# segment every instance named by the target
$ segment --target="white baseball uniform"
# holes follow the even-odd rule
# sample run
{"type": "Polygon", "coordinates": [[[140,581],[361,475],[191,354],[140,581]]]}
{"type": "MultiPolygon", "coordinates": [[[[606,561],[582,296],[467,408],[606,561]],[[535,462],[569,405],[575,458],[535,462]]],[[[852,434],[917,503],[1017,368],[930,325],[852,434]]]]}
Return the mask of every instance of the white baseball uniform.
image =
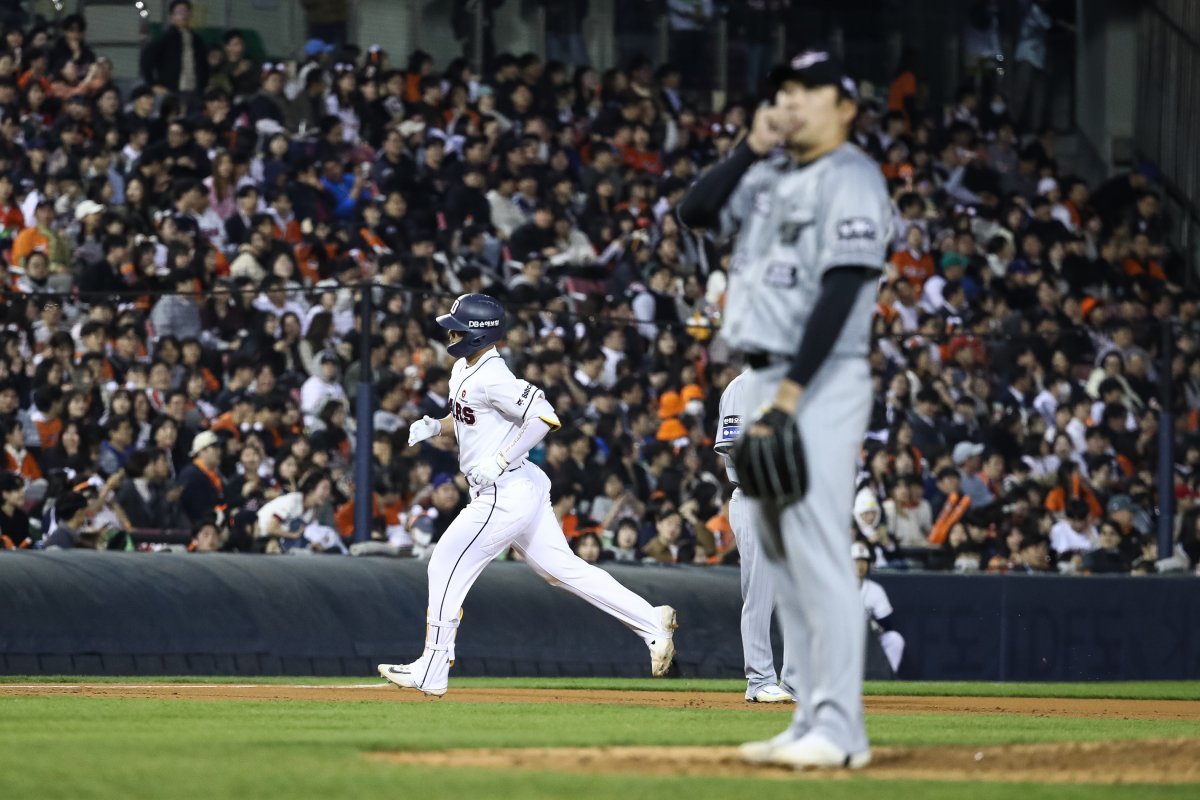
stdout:
{"type": "MultiPolygon", "coordinates": [[[[463,600],[485,566],[507,547],[515,548],[532,568],[551,585],[573,593],[624,623],[648,643],[664,635],[660,615],[648,602],[616,581],[610,574],[580,559],[571,551],[550,505],[548,476],[522,454],[512,460],[494,484],[472,487],[470,502],[441,536],[430,557],[426,654],[431,656],[422,687],[445,689],[463,600]]],[[[491,349],[473,365],[459,359],[451,370],[449,404],[460,452],[460,466],[463,471],[494,458],[523,437],[528,422],[539,419],[554,429],[560,426],[554,410],[540,389],[514,376],[498,353],[491,349]]]]}
{"type": "MultiPolygon", "coordinates": [[[[893,608],[883,587],[868,578],[864,578],[859,587],[868,623],[886,621],[893,613],[893,608]]],[[[898,670],[905,646],[905,640],[898,631],[880,629],[878,633],[882,648],[894,672],[898,670]]]]}
{"type": "MultiPolygon", "coordinates": [[[[740,488],[734,488],[729,505],[729,520],[739,549],[741,594],[743,601],[740,623],[748,697],[765,687],[780,684],[776,671],[770,637],[772,616],[775,606],[774,580],[751,522],[746,501],[740,488]]],[[[729,452],[741,432],[741,410],[744,400],[742,393],[746,384],[743,373],[732,380],[722,394],[719,404],[717,433],[714,448],[723,458],[729,480],[738,487],[738,479],[729,452]]],[[[784,643],[784,679],[782,687],[791,694],[792,689],[791,674],[794,667],[790,662],[786,637],[784,643]]]]}

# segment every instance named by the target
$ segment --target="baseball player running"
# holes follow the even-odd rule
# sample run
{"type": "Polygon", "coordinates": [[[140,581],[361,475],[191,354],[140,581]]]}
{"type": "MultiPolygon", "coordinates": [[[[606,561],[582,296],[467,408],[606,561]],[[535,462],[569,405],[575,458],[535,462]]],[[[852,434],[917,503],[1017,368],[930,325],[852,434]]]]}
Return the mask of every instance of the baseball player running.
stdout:
{"type": "Polygon", "coordinates": [[[739,236],[731,263],[723,332],[731,346],[745,353],[749,367],[741,410],[744,428],[732,452],[753,529],[758,532],[772,566],[785,641],[799,653],[793,687],[798,702],[791,726],[771,740],[742,745],[746,760],[807,767],[863,767],[870,761],[861,697],[865,653],[861,600],[848,552],[846,524],[854,499],[856,459],[873,404],[867,355],[877,280],[883,268],[890,221],[890,201],[878,165],[846,140],[856,112],[857,88],[832,53],[809,50],[773,72],[774,103],[758,109],[748,138],[693,186],[679,208],[684,223],[739,236]]]}
{"type": "MultiPolygon", "coordinates": [[[[741,617],[741,632],[747,688],[745,695],[746,701],[769,703],[793,701],[793,696],[779,685],[770,638],[772,612],[775,606],[774,582],[762,554],[762,548],[751,527],[745,500],[729,452],[741,433],[740,409],[744,403],[741,390],[745,385],[745,372],[732,380],[721,395],[718,414],[719,422],[714,448],[723,457],[728,478],[735,487],[729,503],[729,518],[740,556],[741,591],[743,602],[741,617]]],[[[790,686],[792,664],[788,659],[789,649],[785,640],[784,647],[785,685],[790,686]]]]}
{"type": "Polygon", "coordinates": [[[485,566],[509,545],[522,554],[525,560],[543,579],[580,597],[621,621],[639,635],[650,648],[652,675],[664,676],[674,658],[675,610],[668,606],[653,607],[602,570],[590,565],[572,553],[549,505],[550,482],[544,472],[526,459],[527,453],[560,423],[541,390],[513,376],[494,346],[505,337],[504,310],[493,298],[479,294],[465,294],[455,301],[449,313],[436,318],[439,325],[448,330],[448,352],[456,358],[450,381],[450,413],[443,420],[426,417],[411,424],[409,446],[438,435],[454,435],[459,446],[461,467],[471,487],[471,501],[440,538],[429,561],[426,641],[422,656],[410,664],[379,664],[378,673],[393,684],[436,696],[446,694],[463,600],[485,566]]]}

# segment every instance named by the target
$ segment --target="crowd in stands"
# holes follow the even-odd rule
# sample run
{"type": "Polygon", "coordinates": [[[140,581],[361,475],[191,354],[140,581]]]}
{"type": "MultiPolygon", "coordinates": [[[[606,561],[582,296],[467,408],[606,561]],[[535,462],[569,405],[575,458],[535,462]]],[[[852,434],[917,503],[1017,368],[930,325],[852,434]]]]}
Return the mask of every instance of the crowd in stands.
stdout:
{"type": "MultiPolygon", "coordinates": [[[[6,32],[0,46],[0,241],[8,271],[0,304],[0,425],[6,470],[0,478],[0,547],[137,548],[148,528],[183,531],[193,550],[345,553],[354,542],[355,399],[363,370],[372,372],[372,530],[354,552],[426,554],[468,498],[452,440],[407,447],[406,425],[425,414],[445,417],[450,360],[435,319],[463,291],[494,294],[511,312],[501,352],[515,373],[544,388],[564,425],[531,455],[552,478],[554,507],[574,548],[588,560],[705,564],[735,562],[723,468],[712,448],[719,394],[740,368],[719,337],[729,245],[679,225],[674,208],[695,176],[726,154],[746,131],[755,98],[711,110],[688,90],[680,68],[639,59],[607,71],[501,52],[479,73],[467,61],[308,41],[298,62],[253,64],[236,29],[211,51],[190,29],[190,3],[176,0],[167,29],[143,50],[141,84],[125,94],[87,44],[84,18],[6,32]],[[363,349],[358,299],[368,290],[377,313],[363,349]]],[[[896,206],[891,256],[880,289],[873,350],[876,405],[862,453],[860,491],[846,529],[870,544],[876,566],[1031,572],[1154,572],[1161,386],[1171,384],[1178,564],[1200,561],[1200,318],[1190,265],[1174,254],[1150,166],[1090,186],[1057,160],[1053,130],[1029,131],[1009,113],[1004,93],[966,85],[945,106],[932,106],[919,70],[906,59],[890,85],[865,84],[852,141],[879,160],[896,206]],[[1164,324],[1175,350],[1169,366],[1161,360],[1164,324]]]]}

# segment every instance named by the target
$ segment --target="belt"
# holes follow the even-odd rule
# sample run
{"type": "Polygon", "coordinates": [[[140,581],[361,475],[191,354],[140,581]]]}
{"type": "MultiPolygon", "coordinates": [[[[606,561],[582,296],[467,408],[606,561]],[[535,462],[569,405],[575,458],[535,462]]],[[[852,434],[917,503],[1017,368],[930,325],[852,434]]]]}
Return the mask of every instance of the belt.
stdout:
{"type": "Polygon", "coordinates": [[[744,354],[745,361],[753,370],[761,370],[776,365],[790,362],[790,357],[780,354],[758,351],[760,352],[749,352],[744,354]]]}

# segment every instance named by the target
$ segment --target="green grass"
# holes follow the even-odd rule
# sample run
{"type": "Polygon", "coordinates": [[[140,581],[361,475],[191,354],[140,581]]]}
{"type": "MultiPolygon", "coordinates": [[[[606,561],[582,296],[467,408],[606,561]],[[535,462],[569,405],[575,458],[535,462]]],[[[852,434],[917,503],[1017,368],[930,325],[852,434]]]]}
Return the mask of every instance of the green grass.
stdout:
{"type": "MultiPolygon", "coordinates": [[[[864,688],[866,695],[1065,698],[1098,699],[1192,700],[1200,700],[1200,681],[1099,682],[1095,683],[996,683],[879,681],[866,683],[864,688]]],[[[675,680],[599,678],[454,678],[453,687],[605,690],[638,691],[741,692],[745,684],[738,680],[681,679],[675,680]]],[[[212,677],[178,676],[125,678],[121,677],[89,677],[58,675],[54,676],[0,676],[0,684],[167,683],[306,685],[355,685],[380,680],[374,676],[358,678],[338,678],[279,676],[255,677],[212,677]]]]}
{"type": "MultiPolygon", "coordinates": [[[[367,761],[364,752],[495,746],[684,745],[729,745],[774,734],[781,728],[787,712],[569,704],[526,704],[348,701],[219,701],[102,698],[67,695],[27,696],[0,694],[0,799],[252,798],[266,800],[386,798],[587,798],[689,800],[804,797],[856,800],[897,797],[1008,800],[1048,797],[1086,800],[1184,798],[1197,796],[1200,786],[1156,787],[1052,786],[880,781],[865,775],[845,781],[794,784],[786,781],[703,778],[656,778],[622,775],[576,775],[404,767],[367,761]]],[[[915,713],[877,715],[868,719],[872,741],[878,745],[1002,744],[1178,736],[1200,737],[1200,722],[915,713]]],[[[739,682],[463,680],[454,685],[740,690],[739,682]]],[[[954,685],[952,694],[993,695],[1010,688],[1075,697],[1100,686],[954,685]]],[[[1159,689],[1174,697],[1195,696],[1195,684],[1114,684],[1108,690],[1122,696],[1165,696],[1140,693],[1159,689]]],[[[230,679],[234,683],[324,683],[320,679],[252,679],[230,679]]],[[[922,694],[925,685],[887,684],[871,688],[922,694]]],[[[58,677],[43,682],[81,682],[79,677],[58,677]]]]}

